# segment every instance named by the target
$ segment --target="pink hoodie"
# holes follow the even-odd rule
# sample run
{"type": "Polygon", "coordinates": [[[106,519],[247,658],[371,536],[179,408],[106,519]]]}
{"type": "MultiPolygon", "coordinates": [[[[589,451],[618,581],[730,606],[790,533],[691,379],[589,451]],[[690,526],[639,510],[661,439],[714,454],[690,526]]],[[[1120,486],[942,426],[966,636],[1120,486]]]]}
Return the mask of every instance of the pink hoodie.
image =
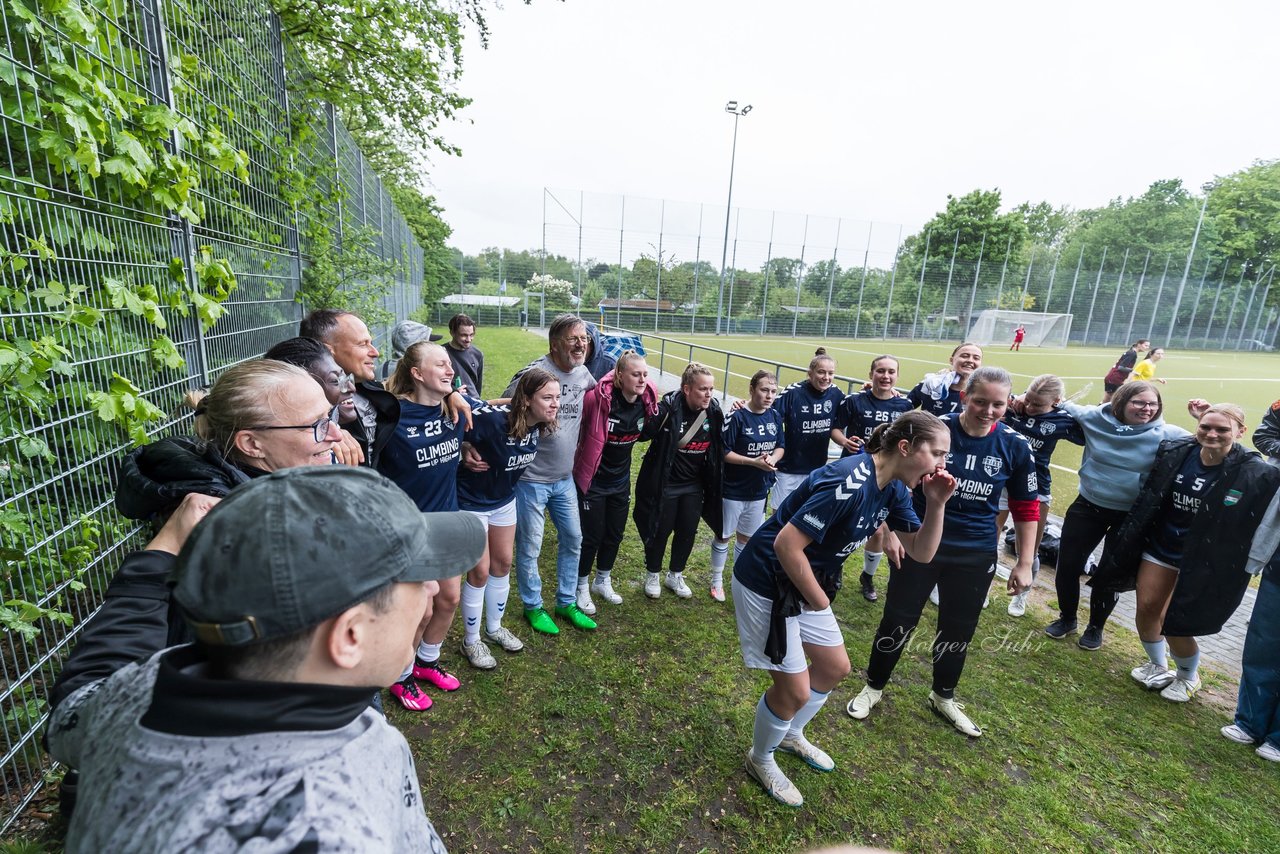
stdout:
{"type": "MultiPolygon", "coordinates": [[[[614,373],[612,369],[601,378],[598,384],[586,393],[583,402],[583,411],[579,436],[579,443],[575,458],[573,477],[580,492],[586,493],[599,466],[608,432],[608,417],[611,407],[614,390],[614,373]]],[[[646,386],[642,396],[647,418],[654,416],[658,408],[658,389],[651,380],[646,380],[646,386]]]]}

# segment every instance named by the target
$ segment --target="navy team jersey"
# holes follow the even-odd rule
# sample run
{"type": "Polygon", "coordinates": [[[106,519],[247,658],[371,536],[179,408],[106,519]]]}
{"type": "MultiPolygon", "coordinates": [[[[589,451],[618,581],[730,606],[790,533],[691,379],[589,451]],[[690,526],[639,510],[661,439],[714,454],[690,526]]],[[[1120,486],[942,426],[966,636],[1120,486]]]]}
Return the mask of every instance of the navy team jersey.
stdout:
{"type": "MultiPolygon", "coordinates": [[[[442,405],[428,406],[401,399],[399,420],[378,461],[378,471],[401,487],[423,512],[455,511],[459,509],[457,495],[457,472],[461,456],[460,447],[464,426],[459,426],[443,414],[442,405]]],[[[467,399],[473,408],[482,405],[480,401],[467,399]]]]}
{"type": "MultiPolygon", "coordinates": [[[[775,410],[770,408],[758,414],[745,407],[731,412],[725,421],[723,435],[725,452],[731,451],[746,457],[760,457],[770,454],[778,447],[786,447],[782,416],[775,410]]],[[[763,500],[776,479],[775,474],[748,465],[725,463],[723,477],[723,498],[738,501],[763,500]]]]}
{"type": "Polygon", "coordinates": [[[816,577],[839,579],[844,560],[885,522],[895,531],[915,532],[922,526],[907,488],[901,481],[893,480],[882,490],[877,486],[874,460],[871,455],[863,453],[835,461],[815,471],[785,499],[776,511],[756,532],[735,562],[734,577],[749,590],[771,600],[778,598],[776,577],[786,575],[774,549],[774,541],[785,524],[789,522],[813,541],[804,550],[816,577]]]}
{"type": "Polygon", "coordinates": [[[488,471],[476,473],[463,466],[458,467],[457,480],[458,505],[462,510],[487,512],[501,508],[514,498],[517,483],[536,456],[540,431],[534,428],[522,441],[508,436],[509,406],[493,406],[482,404],[472,409],[473,428],[465,433],[464,440],[473,446],[489,467],[488,471]]]}
{"type": "Polygon", "coordinates": [[[1158,560],[1176,567],[1180,565],[1183,556],[1185,539],[1204,498],[1221,474],[1222,465],[1206,466],[1202,461],[1198,449],[1190,453],[1175,477],[1172,491],[1165,501],[1162,510],[1163,521],[1149,539],[1145,551],[1158,560]]]}
{"type": "Polygon", "coordinates": [[[940,417],[946,414],[961,412],[963,406],[963,396],[960,391],[947,388],[947,394],[940,400],[935,400],[923,390],[923,382],[916,385],[908,394],[908,399],[912,404],[913,408],[918,408],[940,417]]]}
{"type": "MultiPolygon", "coordinates": [[[[838,409],[835,425],[844,431],[846,437],[859,438],[865,442],[877,426],[893,422],[902,414],[915,408],[910,399],[896,395],[884,400],[878,398],[868,390],[846,396],[838,409]]],[[[845,450],[842,456],[850,456],[851,452],[845,450]]]]}
{"type": "MultiPolygon", "coordinates": [[[[1035,464],[1028,439],[1000,422],[983,437],[971,437],[961,428],[959,413],[941,417],[951,433],[951,448],[947,458],[946,470],[957,479],[958,487],[946,506],[941,545],[965,550],[996,549],[998,503],[1002,490],[1007,490],[1011,500],[1035,500],[1038,496],[1038,484],[1035,464]]],[[[925,506],[924,492],[918,487],[913,495],[916,512],[922,514],[925,506]]]]}
{"type": "Polygon", "coordinates": [[[844,395],[833,386],[820,393],[806,380],[788,386],[774,402],[773,409],[782,416],[788,449],[777,470],[790,474],[807,474],[827,463],[830,435],[836,412],[844,395]]]}
{"type": "Polygon", "coordinates": [[[1051,480],[1050,461],[1058,442],[1065,440],[1077,445],[1084,445],[1084,433],[1078,422],[1064,411],[1055,409],[1041,415],[1031,416],[1018,416],[1009,411],[1004,418],[1004,423],[1028,439],[1035,462],[1040,496],[1050,495],[1051,480]]]}

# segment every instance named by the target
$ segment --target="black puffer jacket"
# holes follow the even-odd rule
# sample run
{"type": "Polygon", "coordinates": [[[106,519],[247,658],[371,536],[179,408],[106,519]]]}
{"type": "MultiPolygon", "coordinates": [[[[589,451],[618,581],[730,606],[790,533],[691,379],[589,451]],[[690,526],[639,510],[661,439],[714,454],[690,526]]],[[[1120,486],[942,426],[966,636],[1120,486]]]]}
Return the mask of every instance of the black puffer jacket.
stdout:
{"type": "MultiPolygon", "coordinates": [[[[647,419],[641,438],[653,441],[644,457],[637,477],[633,518],[643,542],[649,540],[657,533],[663,492],[673,467],[678,444],[687,428],[683,415],[686,410],[683,393],[677,389],[662,396],[656,416],[647,419]]],[[[703,502],[701,516],[713,532],[720,533],[722,525],[722,483],[724,460],[723,431],[724,417],[718,402],[713,397],[707,410],[707,421],[710,437],[703,482],[703,502]]]]}
{"type": "MultiPolygon", "coordinates": [[[[1179,637],[1204,636],[1218,633],[1240,603],[1250,578],[1246,570],[1255,536],[1276,522],[1267,518],[1267,510],[1280,488],[1280,470],[1267,464],[1261,456],[1237,443],[1222,463],[1224,469],[1203,500],[1186,536],[1179,575],[1165,619],[1163,633],[1179,637]]],[[[1141,556],[1163,520],[1164,507],[1174,485],[1174,479],[1189,455],[1201,449],[1193,437],[1162,441],[1152,469],[1115,540],[1115,546],[1107,549],[1091,582],[1094,587],[1105,591],[1118,592],[1134,590],[1141,556]]]]}
{"type": "Polygon", "coordinates": [[[157,521],[167,517],[188,493],[199,493],[221,498],[228,494],[234,487],[251,479],[252,474],[241,470],[226,459],[209,443],[194,437],[171,437],[136,449],[128,454],[121,464],[115,498],[116,509],[127,518],[144,521],[157,521]]]}
{"type": "Polygon", "coordinates": [[[382,450],[393,434],[400,418],[399,399],[384,388],[381,383],[374,381],[364,381],[357,386],[356,394],[368,401],[376,413],[377,421],[375,435],[371,436],[367,435],[364,425],[359,418],[346,428],[361,443],[365,456],[364,466],[377,470],[377,461],[382,450]]]}

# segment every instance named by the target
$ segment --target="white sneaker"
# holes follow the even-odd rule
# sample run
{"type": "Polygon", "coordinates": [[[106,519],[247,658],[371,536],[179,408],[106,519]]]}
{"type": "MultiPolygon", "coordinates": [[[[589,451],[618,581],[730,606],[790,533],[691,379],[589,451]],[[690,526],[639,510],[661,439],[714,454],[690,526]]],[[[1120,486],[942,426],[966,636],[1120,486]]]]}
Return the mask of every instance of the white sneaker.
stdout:
{"type": "Polygon", "coordinates": [[[643,589],[646,596],[653,599],[659,599],[661,585],[658,573],[647,573],[643,589]]]}
{"type": "Polygon", "coordinates": [[[872,708],[880,702],[883,691],[864,686],[860,693],[847,704],[846,711],[852,718],[860,720],[868,717],[872,708]]]}
{"type": "Polygon", "coordinates": [[[814,769],[823,772],[829,772],[834,770],[835,764],[829,755],[809,742],[803,734],[794,735],[789,732],[779,745],[778,749],[799,757],[814,769]]]}
{"type": "Polygon", "coordinates": [[[803,804],[803,797],[800,792],[775,763],[771,763],[767,766],[757,765],[749,751],[746,758],[746,769],[750,775],[759,782],[768,794],[781,804],[797,808],[803,804]]]}
{"type": "Polygon", "coordinates": [[[463,643],[461,649],[464,655],[473,667],[484,670],[497,668],[497,661],[482,640],[477,639],[474,643],[469,644],[463,643]]]}
{"type": "Polygon", "coordinates": [[[1222,727],[1220,731],[1223,736],[1232,741],[1241,744],[1246,744],[1253,745],[1255,741],[1252,736],[1237,725],[1235,723],[1222,727]]]}
{"type": "Polygon", "coordinates": [[[685,582],[682,573],[675,573],[667,572],[663,585],[673,592],[680,598],[686,599],[692,597],[692,592],[685,582]]]}
{"type": "Polygon", "coordinates": [[[610,577],[605,577],[602,581],[597,575],[597,579],[590,586],[590,592],[595,594],[610,604],[615,605],[622,604],[623,599],[612,587],[610,577]]]}
{"type": "Polygon", "coordinates": [[[717,586],[712,586],[710,589],[710,597],[717,602],[723,602],[726,600],[726,596],[723,587],[717,586]]]}
{"type": "Polygon", "coordinates": [[[984,609],[988,608],[990,604],[990,595],[988,594],[984,599],[982,606],[983,610],[984,609]]]}
{"type": "Polygon", "coordinates": [[[928,698],[928,702],[931,708],[938,714],[953,725],[957,730],[971,737],[980,737],[982,732],[963,712],[965,706],[952,699],[941,698],[931,691],[928,698]]]}
{"type": "Polygon", "coordinates": [[[594,615],[597,609],[590,596],[589,590],[587,586],[579,586],[577,590],[576,603],[579,609],[584,613],[588,615],[594,615]]]}
{"type": "Polygon", "coordinates": [[[1258,756],[1269,761],[1276,762],[1280,762],[1280,749],[1269,742],[1264,742],[1255,751],[1258,756]]]}
{"type": "Polygon", "coordinates": [[[1002,580],[1009,580],[1011,573],[1011,569],[1005,565],[996,563],[995,576],[1002,580]]]}
{"type": "Polygon", "coordinates": [[[498,644],[501,648],[507,652],[514,653],[523,650],[524,646],[522,641],[504,626],[500,626],[497,630],[493,632],[486,631],[485,634],[490,640],[498,644]]]}
{"type": "Polygon", "coordinates": [[[1175,670],[1148,661],[1141,665],[1131,670],[1131,677],[1137,682],[1149,690],[1162,690],[1174,681],[1176,674],[1175,670]]]}
{"type": "Polygon", "coordinates": [[[929,595],[929,601],[936,606],[940,605],[939,604],[939,589],[936,585],[932,590],[929,595]]]}
{"type": "Polygon", "coordinates": [[[1174,702],[1188,702],[1201,689],[1202,681],[1197,674],[1193,682],[1176,676],[1169,685],[1160,692],[1160,697],[1174,702]]]}
{"type": "Polygon", "coordinates": [[[1031,590],[1028,589],[1016,595],[1011,599],[1006,612],[1011,616],[1020,617],[1024,615],[1026,610],[1026,604],[1031,590]]]}

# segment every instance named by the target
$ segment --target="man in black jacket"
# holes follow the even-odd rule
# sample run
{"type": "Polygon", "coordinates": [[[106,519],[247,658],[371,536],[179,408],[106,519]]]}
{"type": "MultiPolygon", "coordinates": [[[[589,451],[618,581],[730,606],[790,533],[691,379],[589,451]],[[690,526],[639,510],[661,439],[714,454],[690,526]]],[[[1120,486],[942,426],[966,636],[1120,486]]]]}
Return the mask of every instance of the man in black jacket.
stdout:
{"type": "Polygon", "coordinates": [[[329,348],[340,368],[356,380],[355,401],[358,419],[348,427],[363,449],[364,460],[343,460],[375,468],[378,454],[394,429],[400,413],[397,401],[376,379],[376,361],[380,355],[373,343],[369,328],[357,314],[341,310],[317,309],[300,322],[299,335],[320,341],[329,348]]]}
{"type": "Polygon", "coordinates": [[[1270,406],[1264,415],[1261,423],[1253,435],[1253,443],[1256,449],[1264,455],[1274,465],[1280,465],[1280,399],[1270,406]]]}

